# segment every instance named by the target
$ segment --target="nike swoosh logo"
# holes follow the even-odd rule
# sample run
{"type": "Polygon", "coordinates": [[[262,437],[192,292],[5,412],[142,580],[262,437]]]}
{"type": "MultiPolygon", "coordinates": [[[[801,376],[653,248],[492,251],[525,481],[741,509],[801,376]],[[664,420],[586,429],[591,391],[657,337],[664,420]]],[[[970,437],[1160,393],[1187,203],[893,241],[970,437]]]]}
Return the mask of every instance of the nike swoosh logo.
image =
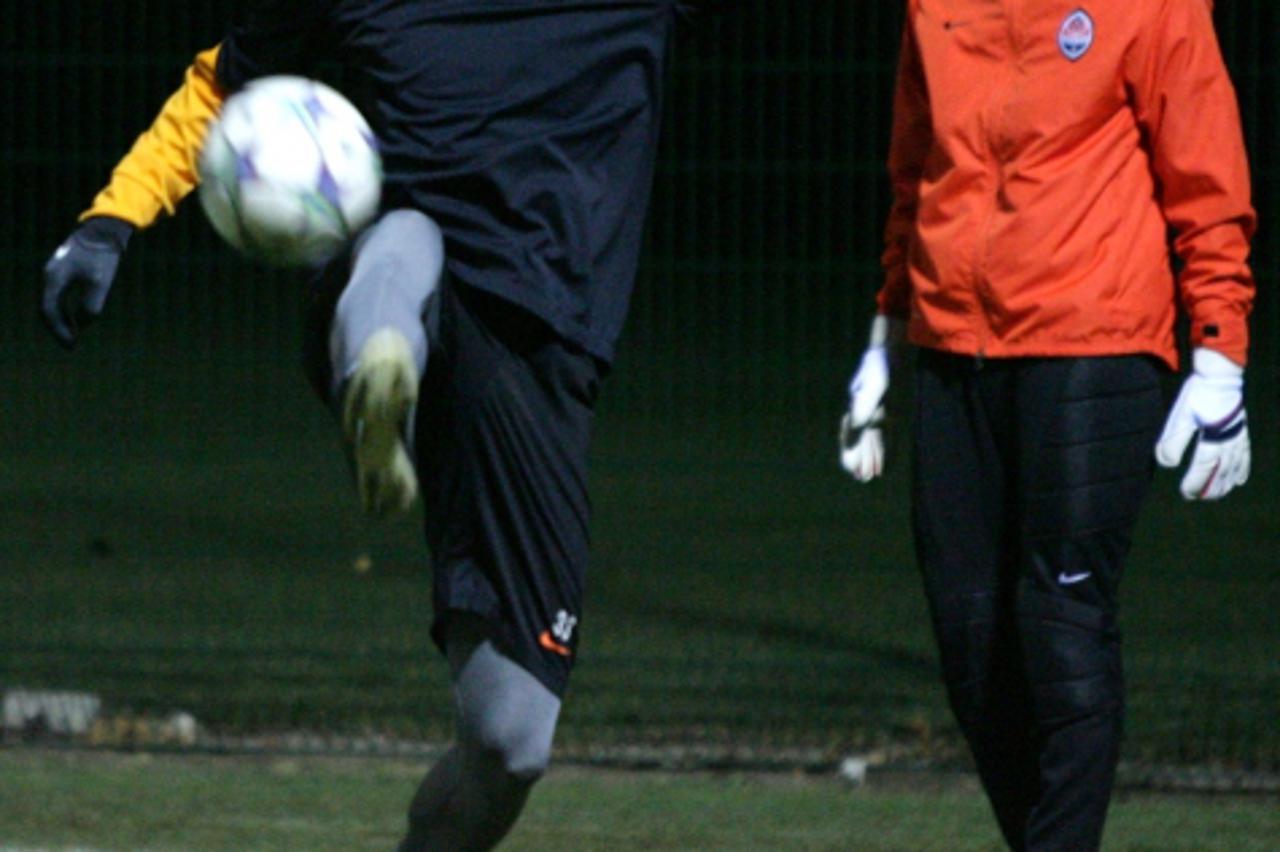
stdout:
{"type": "Polygon", "coordinates": [[[555,640],[549,630],[545,630],[538,636],[538,643],[544,649],[553,653],[566,657],[572,656],[572,650],[565,645],[555,640]]]}
{"type": "Polygon", "coordinates": [[[1083,572],[1075,574],[1069,574],[1062,571],[1058,576],[1058,582],[1062,585],[1070,585],[1078,583],[1086,579],[1091,576],[1091,572],[1083,572]]]}

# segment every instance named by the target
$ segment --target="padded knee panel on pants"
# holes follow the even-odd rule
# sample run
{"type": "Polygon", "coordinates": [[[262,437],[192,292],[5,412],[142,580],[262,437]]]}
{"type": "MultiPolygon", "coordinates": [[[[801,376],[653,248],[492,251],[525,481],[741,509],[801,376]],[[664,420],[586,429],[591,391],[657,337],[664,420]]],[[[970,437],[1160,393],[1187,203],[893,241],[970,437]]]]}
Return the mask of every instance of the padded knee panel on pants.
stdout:
{"type": "Polygon", "coordinates": [[[1017,640],[1010,621],[1000,622],[996,597],[986,593],[939,595],[933,601],[934,623],[945,681],[953,710],[964,729],[973,731],[978,726],[994,724],[1005,688],[1012,681],[1017,665],[1017,640]]]}
{"type": "Polygon", "coordinates": [[[1063,596],[1051,595],[1024,588],[1019,596],[1016,606],[1023,655],[1028,674],[1035,716],[1039,725],[1051,727],[1100,713],[1118,712],[1122,704],[1123,688],[1118,629],[1111,613],[1099,607],[1063,596]]]}

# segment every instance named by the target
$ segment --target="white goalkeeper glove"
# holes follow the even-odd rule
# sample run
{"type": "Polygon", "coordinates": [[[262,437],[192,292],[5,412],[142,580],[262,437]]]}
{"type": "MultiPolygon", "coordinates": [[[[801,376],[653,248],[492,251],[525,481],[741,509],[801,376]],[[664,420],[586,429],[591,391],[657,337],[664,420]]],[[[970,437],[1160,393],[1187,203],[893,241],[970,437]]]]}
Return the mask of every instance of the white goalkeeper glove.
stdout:
{"type": "Polygon", "coordinates": [[[1156,446],[1156,458],[1160,465],[1171,468],[1179,465],[1192,438],[1198,436],[1191,460],[1180,486],[1182,496],[1188,500],[1217,500],[1248,480],[1250,469],[1250,446],[1243,397],[1243,368],[1217,352],[1206,348],[1196,348],[1193,353],[1192,374],[1187,377],[1171,410],[1156,446]]]}
{"type": "Polygon", "coordinates": [[[884,471],[885,445],[882,425],[885,417],[884,399],[889,387],[890,369],[896,350],[904,336],[905,321],[877,314],[872,323],[868,344],[849,386],[850,400],[849,408],[841,420],[839,437],[841,466],[859,482],[869,482],[884,471]]]}

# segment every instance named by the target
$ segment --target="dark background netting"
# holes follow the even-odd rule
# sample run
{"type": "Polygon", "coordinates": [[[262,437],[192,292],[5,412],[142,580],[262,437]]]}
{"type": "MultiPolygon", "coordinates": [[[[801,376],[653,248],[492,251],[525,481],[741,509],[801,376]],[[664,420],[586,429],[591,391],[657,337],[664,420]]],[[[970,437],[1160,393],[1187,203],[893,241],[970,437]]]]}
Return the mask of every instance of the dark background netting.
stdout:
{"type": "MultiPolygon", "coordinates": [[[[877,258],[888,195],[883,166],[901,4],[857,0],[748,1],[720,22],[679,42],[646,255],[620,357],[601,404],[594,477],[596,549],[580,667],[567,706],[561,747],[586,753],[623,745],[676,746],[693,753],[834,755],[875,746],[938,755],[955,753],[907,537],[906,458],[899,451],[884,483],[858,489],[836,469],[833,432],[879,280],[877,258]]],[[[330,423],[304,389],[297,356],[301,281],[244,263],[219,245],[194,204],[133,242],[107,317],[72,358],[60,353],[35,320],[40,266],[169,93],[194,53],[218,40],[234,4],[5,2],[0,58],[0,687],[94,691],[117,716],[191,711],[210,733],[246,734],[303,729],[334,737],[373,732],[432,739],[449,733],[444,668],[426,639],[429,583],[415,525],[371,526],[359,519],[330,423]]],[[[1218,4],[1218,23],[1243,110],[1262,225],[1254,257],[1260,285],[1248,392],[1256,445],[1255,481],[1223,506],[1187,507],[1173,497],[1175,478],[1159,476],[1136,543],[1123,600],[1132,706],[1126,755],[1134,760],[1275,770],[1280,764],[1279,572],[1280,530],[1274,431],[1280,347],[1277,120],[1276,6],[1262,0],[1218,4]]]]}

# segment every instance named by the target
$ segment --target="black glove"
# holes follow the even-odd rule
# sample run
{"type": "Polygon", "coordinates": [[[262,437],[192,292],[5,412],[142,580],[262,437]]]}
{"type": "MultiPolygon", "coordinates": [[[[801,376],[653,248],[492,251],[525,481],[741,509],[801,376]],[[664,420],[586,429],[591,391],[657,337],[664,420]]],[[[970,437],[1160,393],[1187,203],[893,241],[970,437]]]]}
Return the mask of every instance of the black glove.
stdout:
{"type": "Polygon", "coordinates": [[[44,286],[42,302],[42,314],[44,321],[59,343],[69,350],[74,347],[80,330],[101,314],[115,277],[120,259],[135,228],[123,220],[103,216],[89,219],[79,226],[56,251],[44,267],[44,286]]]}

